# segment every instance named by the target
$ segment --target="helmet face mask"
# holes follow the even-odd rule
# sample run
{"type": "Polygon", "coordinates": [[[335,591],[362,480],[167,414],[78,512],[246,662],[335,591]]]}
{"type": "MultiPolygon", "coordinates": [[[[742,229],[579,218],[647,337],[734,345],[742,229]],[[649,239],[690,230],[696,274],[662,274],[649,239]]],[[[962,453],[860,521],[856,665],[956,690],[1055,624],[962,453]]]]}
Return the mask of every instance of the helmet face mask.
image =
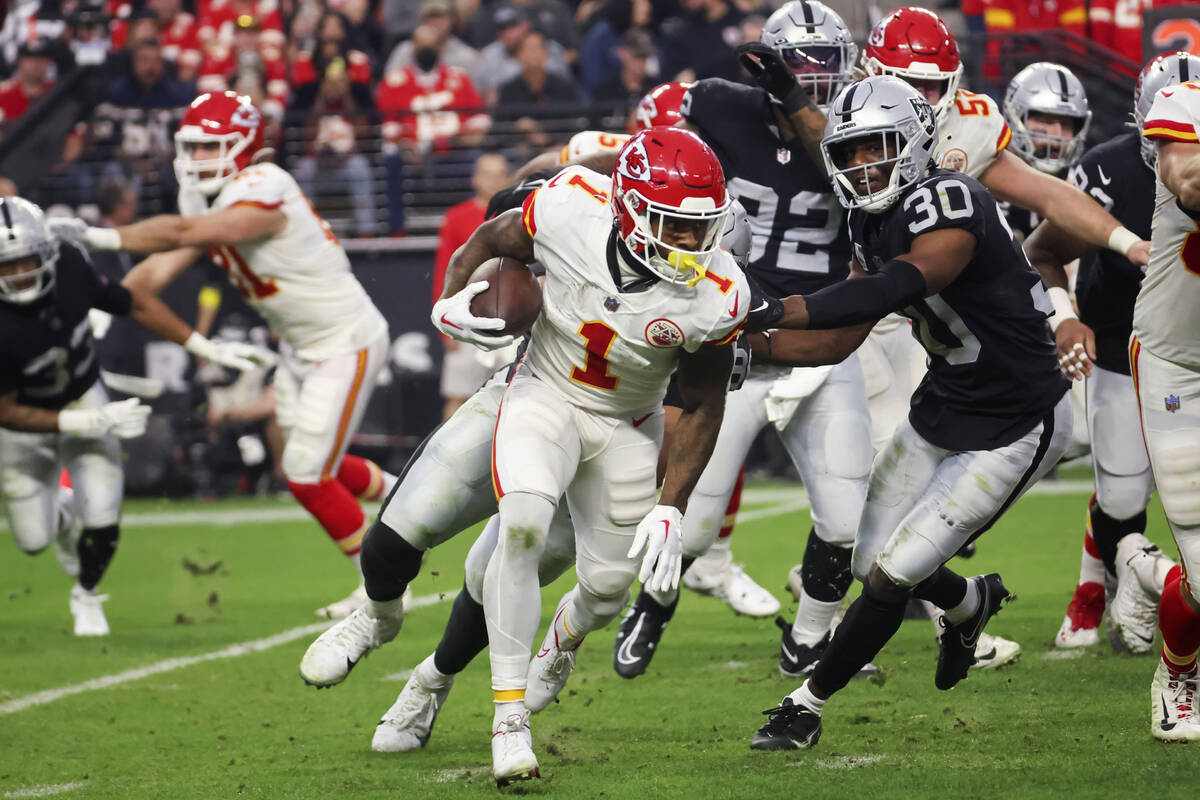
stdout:
{"type": "Polygon", "coordinates": [[[1082,83],[1067,68],[1048,62],[1037,62],[1022,69],[1010,82],[1006,91],[1003,106],[1005,119],[1012,131],[1011,149],[1038,171],[1054,174],[1075,164],[1082,155],[1091,118],[1091,113],[1082,83]],[[1072,134],[1061,134],[1046,132],[1054,126],[1050,120],[1072,125],[1072,134]]]}
{"type": "Polygon", "coordinates": [[[930,101],[938,121],[943,122],[952,109],[963,72],[963,67],[955,39],[943,21],[932,12],[922,8],[906,7],[892,12],[878,23],[869,36],[863,66],[867,75],[889,75],[911,82],[937,81],[942,85],[937,101],[930,101]]]}
{"type": "Polygon", "coordinates": [[[888,76],[873,76],[848,86],[833,102],[821,147],[827,171],[839,200],[846,209],[859,208],[870,213],[881,213],[891,207],[907,189],[928,173],[937,136],[933,109],[918,92],[901,79],[888,76]]]}
{"type": "Polygon", "coordinates": [[[1141,71],[1135,86],[1133,115],[1135,124],[1139,134],[1141,155],[1147,166],[1152,170],[1156,170],[1157,154],[1157,145],[1154,140],[1147,139],[1140,134],[1153,103],[1154,98],[1161,89],[1200,78],[1200,56],[1194,55],[1186,51],[1177,51],[1160,55],[1149,62],[1141,71]]]}
{"type": "Polygon", "coordinates": [[[190,105],[175,136],[176,155],[174,169],[181,188],[195,190],[206,196],[215,195],[235,175],[250,164],[263,145],[263,126],[261,113],[247,97],[228,92],[201,95],[190,105]],[[195,152],[199,147],[206,157],[194,158],[195,152]],[[215,149],[215,156],[207,155],[215,149]]]}
{"type": "Polygon", "coordinates": [[[858,49],[845,23],[837,13],[817,0],[792,0],[773,13],[764,25],[761,42],[775,49],[781,56],[798,83],[809,95],[817,106],[825,111],[833,97],[852,80],[852,71],[858,57],[858,49]]]}
{"type": "Polygon", "coordinates": [[[0,230],[0,301],[18,305],[28,305],[49,294],[55,283],[58,246],[48,229],[41,208],[19,197],[0,198],[0,225],[7,227],[7,236],[0,230]]]}
{"type": "Polygon", "coordinates": [[[693,133],[677,128],[654,128],[634,135],[618,154],[613,183],[612,207],[615,225],[628,253],[642,266],[664,281],[693,286],[705,277],[708,265],[718,249],[730,206],[720,165],[711,149],[693,133]]]}

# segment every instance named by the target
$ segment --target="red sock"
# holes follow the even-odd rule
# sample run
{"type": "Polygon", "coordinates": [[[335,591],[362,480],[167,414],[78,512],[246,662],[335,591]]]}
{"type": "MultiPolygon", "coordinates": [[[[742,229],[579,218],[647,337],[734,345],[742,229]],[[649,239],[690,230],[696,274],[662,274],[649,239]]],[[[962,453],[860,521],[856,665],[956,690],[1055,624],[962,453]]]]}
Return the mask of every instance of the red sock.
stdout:
{"type": "Polygon", "coordinates": [[[289,488],[298,501],[313,515],[346,556],[356,556],[361,548],[361,542],[367,527],[365,516],[357,501],[338,480],[327,480],[317,484],[302,484],[288,481],[289,488]]]}
{"type": "Polygon", "coordinates": [[[1180,567],[1176,566],[1167,574],[1159,610],[1159,628],[1163,635],[1164,645],[1161,658],[1173,674],[1188,673],[1195,669],[1197,652],[1200,648],[1200,617],[1186,603],[1181,593],[1189,590],[1180,567]]]}
{"type": "Polygon", "coordinates": [[[744,464],[742,468],[739,472],[738,478],[726,509],[723,525],[719,532],[718,538],[727,538],[732,535],[733,530],[736,523],[736,517],[739,510],[744,486],[744,464]]]}
{"type": "Polygon", "coordinates": [[[336,476],[337,481],[356,497],[367,500],[379,500],[383,492],[384,484],[382,470],[373,462],[363,458],[347,454],[342,457],[336,476]]]}
{"type": "Polygon", "coordinates": [[[63,468],[60,474],[59,485],[64,488],[72,488],[71,480],[67,470],[63,468]]]}

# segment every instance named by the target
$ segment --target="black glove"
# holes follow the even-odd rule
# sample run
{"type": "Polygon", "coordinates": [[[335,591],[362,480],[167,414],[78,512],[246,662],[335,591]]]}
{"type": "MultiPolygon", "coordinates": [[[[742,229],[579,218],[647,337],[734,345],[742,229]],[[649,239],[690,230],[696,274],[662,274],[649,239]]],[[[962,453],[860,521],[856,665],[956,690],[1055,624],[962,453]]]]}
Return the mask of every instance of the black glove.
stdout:
{"type": "Polygon", "coordinates": [[[741,64],[757,85],[766,90],[770,95],[781,103],[784,113],[789,115],[812,104],[812,100],[804,89],[798,83],[778,51],[760,42],[751,42],[738,47],[735,52],[741,64]]]}
{"type": "Polygon", "coordinates": [[[746,273],[746,278],[750,288],[750,303],[745,330],[750,333],[765,331],[774,327],[784,313],[783,303],[778,299],[766,294],[756,280],[746,273]]]}
{"type": "Polygon", "coordinates": [[[736,391],[742,387],[747,377],[752,358],[751,349],[747,334],[743,331],[734,343],[734,359],[728,385],[728,392],[736,391]]]}

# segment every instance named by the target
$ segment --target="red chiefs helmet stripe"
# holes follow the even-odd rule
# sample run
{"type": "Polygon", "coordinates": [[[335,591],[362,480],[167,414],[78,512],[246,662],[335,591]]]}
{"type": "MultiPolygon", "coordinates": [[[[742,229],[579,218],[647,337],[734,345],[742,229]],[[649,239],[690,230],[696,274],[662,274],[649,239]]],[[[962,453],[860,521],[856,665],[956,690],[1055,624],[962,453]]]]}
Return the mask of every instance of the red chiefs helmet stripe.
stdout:
{"type": "Polygon", "coordinates": [[[1144,123],[1143,136],[1152,139],[1166,139],[1174,141],[1191,142],[1196,142],[1200,140],[1196,133],[1193,125],[1170,120],[1148,120],[1144,123]]]}

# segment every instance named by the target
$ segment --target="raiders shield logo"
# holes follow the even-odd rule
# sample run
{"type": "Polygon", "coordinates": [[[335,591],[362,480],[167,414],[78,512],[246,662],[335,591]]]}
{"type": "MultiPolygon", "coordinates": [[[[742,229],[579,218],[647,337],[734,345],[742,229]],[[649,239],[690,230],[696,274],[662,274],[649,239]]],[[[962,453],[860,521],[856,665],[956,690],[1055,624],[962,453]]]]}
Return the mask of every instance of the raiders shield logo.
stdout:
{"type": "Polygon", "coordinates": [[[684,344],[685,338],[683,333],[677,324],[667,319],[659,318],[650,322],[645,329],[645,339],[653,347],[666,349],[678,347],[684,344]]]}

